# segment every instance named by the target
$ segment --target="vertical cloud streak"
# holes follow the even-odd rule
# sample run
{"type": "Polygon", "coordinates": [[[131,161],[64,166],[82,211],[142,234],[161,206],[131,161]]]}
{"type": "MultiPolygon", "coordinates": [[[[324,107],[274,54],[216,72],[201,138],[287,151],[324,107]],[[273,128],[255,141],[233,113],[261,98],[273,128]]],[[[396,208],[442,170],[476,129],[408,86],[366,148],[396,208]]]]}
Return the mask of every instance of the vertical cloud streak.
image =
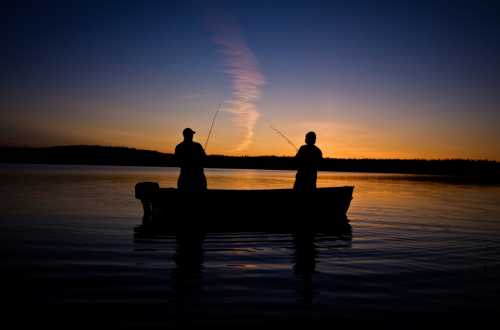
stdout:
{"type": "Polygon", "coordinates": [[[230,77],[232,84],[232,98],[226,101],[223,110],[233,114],[233,123],[243,131],[242,135],[242,139],[238,144],[234,151],[243,151],[251,144],[255,125],[260,115],[255,104],[261,96],[261,89],[265,82],[263,74],[259,71],[256,57],[243,38],[236,23],[225,21],[213,25],[213,41],[219,47],[224,59],[224,72],[230,77]]]}

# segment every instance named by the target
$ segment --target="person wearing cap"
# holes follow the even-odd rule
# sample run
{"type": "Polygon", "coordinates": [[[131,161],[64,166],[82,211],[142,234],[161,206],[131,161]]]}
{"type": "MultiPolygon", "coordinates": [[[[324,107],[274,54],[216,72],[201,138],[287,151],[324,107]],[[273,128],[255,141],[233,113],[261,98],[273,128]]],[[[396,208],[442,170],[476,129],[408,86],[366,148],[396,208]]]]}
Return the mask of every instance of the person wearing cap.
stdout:
{"type": "Polygon", "coordinates": [[[190,128],[185,128],[183,131],[184,140],[175,147],[175,157],[180,166],[180,175],[178,179],[178,189],[184,191],[205,191],[207,188],[207,181],[205,176],[203,167],[206,156],[205,152],[201,144],[193,141],[193,135],[196,133],[190,128]]]}
{"type": "Polygon", "coordinates": [[[315,145],[316,139],[316,134],[313,132],[307,132],[305,139],[306,144],[300,147],[295,157],[295,161],[297,165],[297,170],[296,179],[294,185],[294,191],[308,192],[316,190],[317,173],[319,165],[322,159],[322,151],[315,145]]]}

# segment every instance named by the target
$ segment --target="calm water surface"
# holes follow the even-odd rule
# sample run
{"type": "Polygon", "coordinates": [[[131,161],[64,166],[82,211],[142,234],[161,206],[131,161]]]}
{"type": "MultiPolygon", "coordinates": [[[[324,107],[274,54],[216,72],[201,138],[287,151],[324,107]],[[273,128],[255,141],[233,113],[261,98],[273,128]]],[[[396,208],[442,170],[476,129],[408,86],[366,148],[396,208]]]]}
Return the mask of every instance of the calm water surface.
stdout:
{"type": "MultiPolygon", "coordinates": [[[[158,181],[162,187],[175,186],[178,169],[167,168],[19,165],[0,165],[0,197],[2,210],[0,218],[2,290],[14,316],[21,309],[26,321],[26,311],[50,323],[63,319],[60,313],[66,313],[79,322],[105,322],[117,326],[164,326],[184,324],[232,324],[246,322],[296,320],[311,322],[318,320],[374,321],[416,319],[450,321],[498,321],[500,283],[500,186],[489,186],[452,184],[418,180],[419,176],[323,172],[319,174],[318,186],[355,185],[354,197],[348,215],[352,229],[352,235],[319,235],[303,238],[282,234],[252,233],[208,234],[203,237],[134,237],[134,228],[141,223],[141,203],[133,198],[134,184],[140,181],[158,181]]],[[[230,188],[247,189],[292,187],[295,173],[288,171],[237,170],[206,170],[209,188],[230,188]]]]}

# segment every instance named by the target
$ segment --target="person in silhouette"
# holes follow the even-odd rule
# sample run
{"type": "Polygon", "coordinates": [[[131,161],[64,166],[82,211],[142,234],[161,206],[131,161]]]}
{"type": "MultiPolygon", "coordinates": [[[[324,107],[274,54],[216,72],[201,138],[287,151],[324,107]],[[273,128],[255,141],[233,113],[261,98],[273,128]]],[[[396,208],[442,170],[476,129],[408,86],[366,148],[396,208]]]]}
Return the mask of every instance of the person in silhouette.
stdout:
{"type": "Polygon", "coordinates": [[[193,141],[193,136],[195,132],[190,128],[185,128],[183,131],[184,140],[175,147],[175,157],[180,166],[180,175],[178,179],[178,189],[184,191],[205,191],[207,188],[207,181],[204,172],[203,166],[206,156],[205,152],[201,144],[193,141]]]}
{"type": "Polygon", "coordinates": [[[294,191],[308,192],[316,190],[317,173],[320,162],[322,159],[322,151],[315,145],[316,139],[316,134],[313,132],[307,132],[305,139],[306,144],[300,147],[295,157],[295,160],[297,165],[297,169],[296,179],[294,185],[294,191]]]}

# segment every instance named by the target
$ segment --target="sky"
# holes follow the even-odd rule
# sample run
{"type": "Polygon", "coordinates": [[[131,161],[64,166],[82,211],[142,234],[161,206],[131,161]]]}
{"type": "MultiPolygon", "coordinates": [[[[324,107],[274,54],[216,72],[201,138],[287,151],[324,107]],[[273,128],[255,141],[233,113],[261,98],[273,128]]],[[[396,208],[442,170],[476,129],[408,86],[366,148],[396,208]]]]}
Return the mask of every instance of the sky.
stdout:
{"type": "Polygon", "coordinates": [[[326,157],[351,158],[459,158],[500,160],[500,6],[493,1],[234,1],[16,1],[4,6],[0,12],[2,47],[0,54],[0,146],[44,146],[82,144],[124,146],[169,152],[182,140],[182,129],[189,126],[196,131],[195,140],[205,145],[212,120],[218,113],[206,150],[210,154],[245,155],[294,155],[296,151],[273,127],[300,147],[307,131],[316,131],[318,145],[326,157]]]}

